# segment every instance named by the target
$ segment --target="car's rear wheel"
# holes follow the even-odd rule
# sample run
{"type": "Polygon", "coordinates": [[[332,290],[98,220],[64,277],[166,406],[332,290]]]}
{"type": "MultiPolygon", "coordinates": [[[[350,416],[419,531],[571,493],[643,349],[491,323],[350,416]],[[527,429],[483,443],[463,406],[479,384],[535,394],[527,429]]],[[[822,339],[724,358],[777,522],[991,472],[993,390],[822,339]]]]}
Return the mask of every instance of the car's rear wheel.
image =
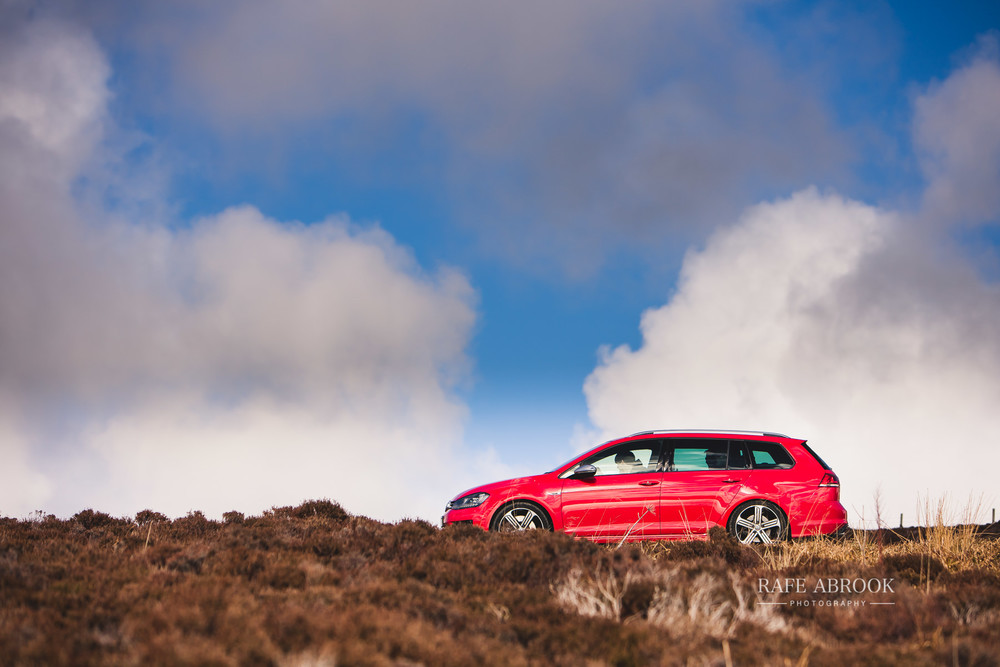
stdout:
{"type": "Polygon", "coordinates": [[[491,523],[491,530],[499,532],[511,532],[531,530],[551,530],[552,526],[549,518],[545,511],[533,503],[522,501],[514,501],[501,508],[491,523]]]}
{"type": "Polygon", "coordinates": [[[788,523],[784,513],[776,504],[765,500],[753,500],[738,506],[732,513],[728,522],[727,530],[740,542],[748,544],[755,543],[772,543],[786,539],[788,531],[788,523]]]}

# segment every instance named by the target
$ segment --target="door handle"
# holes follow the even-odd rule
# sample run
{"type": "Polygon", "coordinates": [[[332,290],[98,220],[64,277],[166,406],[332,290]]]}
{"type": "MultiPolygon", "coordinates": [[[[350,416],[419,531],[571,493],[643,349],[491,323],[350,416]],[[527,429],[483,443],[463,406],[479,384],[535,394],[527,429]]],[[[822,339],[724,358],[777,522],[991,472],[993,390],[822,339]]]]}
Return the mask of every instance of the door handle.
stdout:
{"type": "Polygon", "coordinates": [[[651,486],[659,484],[659,481],[653,480],[644,480],[639,482],[639,485],[646,486],[651,486]]]}
{"type": "Polygon", "coordinates": [[[742,481],[741,479],[727,479],[722,481],[724,482],[722,483],[738,483],[742,481]]]}

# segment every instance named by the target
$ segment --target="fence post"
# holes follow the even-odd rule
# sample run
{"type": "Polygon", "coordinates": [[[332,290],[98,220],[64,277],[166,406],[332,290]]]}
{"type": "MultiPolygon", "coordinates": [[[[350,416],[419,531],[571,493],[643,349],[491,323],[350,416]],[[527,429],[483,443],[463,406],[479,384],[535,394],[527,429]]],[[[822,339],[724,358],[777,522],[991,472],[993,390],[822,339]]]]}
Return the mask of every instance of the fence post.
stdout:
{"type": "Polygon", "coordinates": [[[900,516],[900,523],[899,527],[902,528],[903,528],[903,513],[901,513],[900,516]]]}

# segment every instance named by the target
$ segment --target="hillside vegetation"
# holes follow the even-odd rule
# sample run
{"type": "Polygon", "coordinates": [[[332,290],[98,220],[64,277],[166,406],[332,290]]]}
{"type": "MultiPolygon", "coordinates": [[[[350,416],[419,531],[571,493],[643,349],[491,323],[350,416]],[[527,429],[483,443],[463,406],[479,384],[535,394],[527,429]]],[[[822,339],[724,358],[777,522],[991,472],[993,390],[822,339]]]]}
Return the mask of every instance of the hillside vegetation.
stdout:
{"type": "Polygon", "coordinates": [[[750,664],[831,665],[884,663],[990,665],[1000,661],[1000,544],[990,531],[972,526],[913,529],[908,533],[860,532],[842,541],[808,540],[764,548],[745,548],[717,529],[708,541],[602,547],[555,533],[489,534],[472,527],[437,528],[419,520],[387,524],[348,514],[331,501],[312,501],[250,517],[233,512],[217,523],[196,512],[174,521],[148,510],[126,520],[87,510],[64,522],[51,516],[32,520],[0,519],[0,655],[4,664],[44,665],[595,665],[750,664]]]}

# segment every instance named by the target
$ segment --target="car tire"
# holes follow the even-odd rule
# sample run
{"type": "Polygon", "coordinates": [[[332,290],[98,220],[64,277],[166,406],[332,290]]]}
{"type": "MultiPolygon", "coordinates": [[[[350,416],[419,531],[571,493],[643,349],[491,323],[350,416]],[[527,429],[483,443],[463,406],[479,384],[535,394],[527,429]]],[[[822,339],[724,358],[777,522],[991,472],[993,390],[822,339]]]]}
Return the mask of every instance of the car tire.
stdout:
{"type": "Polygon", "coordinates": [[[536,504],[525,501],[514,501],[501,507],[492,520],[490,530],[497,532],[519,532],[529,530],[552,530],[552,524],[546,512],[536,504]]]}
{"type": "Polygon", "coordinates": [[[746,544],[762,543],[766,544],[781,541],[787,538],[788,532],[788,522],[784,513],[775,503],[764,500],[753,500],[740,505],[731,513],[727,527],[728,532],[739,541],[746,544]]]}

